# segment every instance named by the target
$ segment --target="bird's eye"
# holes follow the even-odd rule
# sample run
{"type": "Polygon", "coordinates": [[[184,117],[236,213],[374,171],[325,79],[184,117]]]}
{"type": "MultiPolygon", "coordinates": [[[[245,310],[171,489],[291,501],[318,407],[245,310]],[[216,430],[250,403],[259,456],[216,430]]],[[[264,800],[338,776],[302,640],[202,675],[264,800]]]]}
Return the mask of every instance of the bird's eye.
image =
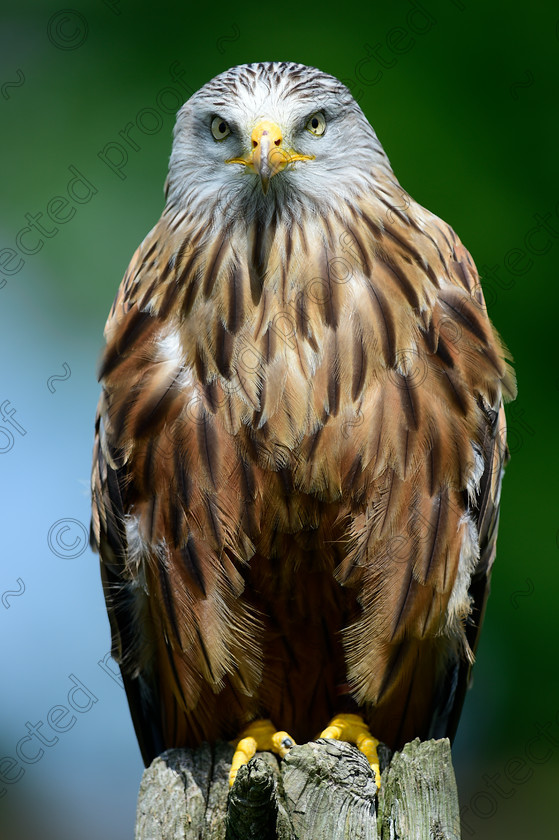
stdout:
{"type": "Polygon", "coordinates": [[[326,121],[324,116],[321,112],[317,112],[311,116],[307,122],[306,128],[309,132],[316,136],[322,136],[326,129],[326,121]]]}
{"type": "Polygon", "coordinates": [[[213,118],[211,125],[211,131],[213,136],[215,140],[219,141],[225,139],[231,132],[230,128],[228,124],[225,120],[217,116],[213,118]]]}

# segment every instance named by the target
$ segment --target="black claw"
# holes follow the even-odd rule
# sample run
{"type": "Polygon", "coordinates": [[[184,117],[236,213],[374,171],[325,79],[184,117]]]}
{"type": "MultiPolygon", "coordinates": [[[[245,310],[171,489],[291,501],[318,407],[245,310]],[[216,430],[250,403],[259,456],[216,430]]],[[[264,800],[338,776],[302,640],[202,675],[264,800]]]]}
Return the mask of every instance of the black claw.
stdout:
{"type": "Polygon", "coordinates": [[[295,745],[294,744],[293,740],[289,737],[284,737],[281,742],[281,746],[285,749],[289,749],[293,747],[295,745]]]}

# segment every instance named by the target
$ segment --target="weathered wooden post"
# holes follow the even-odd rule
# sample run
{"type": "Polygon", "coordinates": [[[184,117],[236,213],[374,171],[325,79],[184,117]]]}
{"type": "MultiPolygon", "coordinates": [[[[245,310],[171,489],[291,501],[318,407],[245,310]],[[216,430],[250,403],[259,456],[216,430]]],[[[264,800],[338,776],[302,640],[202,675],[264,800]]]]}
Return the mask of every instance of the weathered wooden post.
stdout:
{"type": "Polygon", "coordinates": [[[144,773],[139,794],[135,840],[460,840],[458,799],[448,739],[421,742],[417,739],[392,756],[388,750],[380,750],[382,785],[378,797],[374,778],[366,760],[353,746],[339,742],[320,739],[314,742],[293,748],[279,766],[276,757],[268,753],[258,753],[253,760],[239,771],[235,784],[229,794],[228,776],[233,750],[229,744],[203,745],[196,750],[176,749],[165,751],[144,773]]]}

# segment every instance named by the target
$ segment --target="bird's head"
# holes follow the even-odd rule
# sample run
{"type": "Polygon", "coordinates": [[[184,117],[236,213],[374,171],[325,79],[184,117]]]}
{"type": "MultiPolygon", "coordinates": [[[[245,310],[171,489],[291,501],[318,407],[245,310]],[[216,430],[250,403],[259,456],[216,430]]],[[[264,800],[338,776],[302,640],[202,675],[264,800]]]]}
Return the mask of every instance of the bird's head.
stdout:
{"type": "Polygon", "coordinates": [[[330,205],[350,200],[358,194],[371,189],[375,169],[391,173],[390,165],[374,131],[348,89],[335,78],[314,68],[288,62],[273,62],[237,66],[214,78],[190,98],[178,113],[168,183],[169,201],[190,208],[199,205],[224,217],[233,214],[248,217],[279,204],[294,211],[308,204],[323,212],[330,205]]]}

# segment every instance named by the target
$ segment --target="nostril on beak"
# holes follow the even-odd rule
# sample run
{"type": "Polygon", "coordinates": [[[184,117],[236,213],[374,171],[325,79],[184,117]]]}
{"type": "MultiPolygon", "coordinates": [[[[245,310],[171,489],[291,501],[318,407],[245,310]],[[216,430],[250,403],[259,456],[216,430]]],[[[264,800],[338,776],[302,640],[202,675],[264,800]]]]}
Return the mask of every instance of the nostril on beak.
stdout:
{"type": "Polygon", "coordinates": [[[279,146],[281,143],[281,138],[279,138],[275,140],[275,146],[279,146]]]}
{"type": "Polygon", "coordinates": [[[255,140],[252,140],[252,147],[253,149],[257,148],[258,144],[259,143],[255,140]]]}

